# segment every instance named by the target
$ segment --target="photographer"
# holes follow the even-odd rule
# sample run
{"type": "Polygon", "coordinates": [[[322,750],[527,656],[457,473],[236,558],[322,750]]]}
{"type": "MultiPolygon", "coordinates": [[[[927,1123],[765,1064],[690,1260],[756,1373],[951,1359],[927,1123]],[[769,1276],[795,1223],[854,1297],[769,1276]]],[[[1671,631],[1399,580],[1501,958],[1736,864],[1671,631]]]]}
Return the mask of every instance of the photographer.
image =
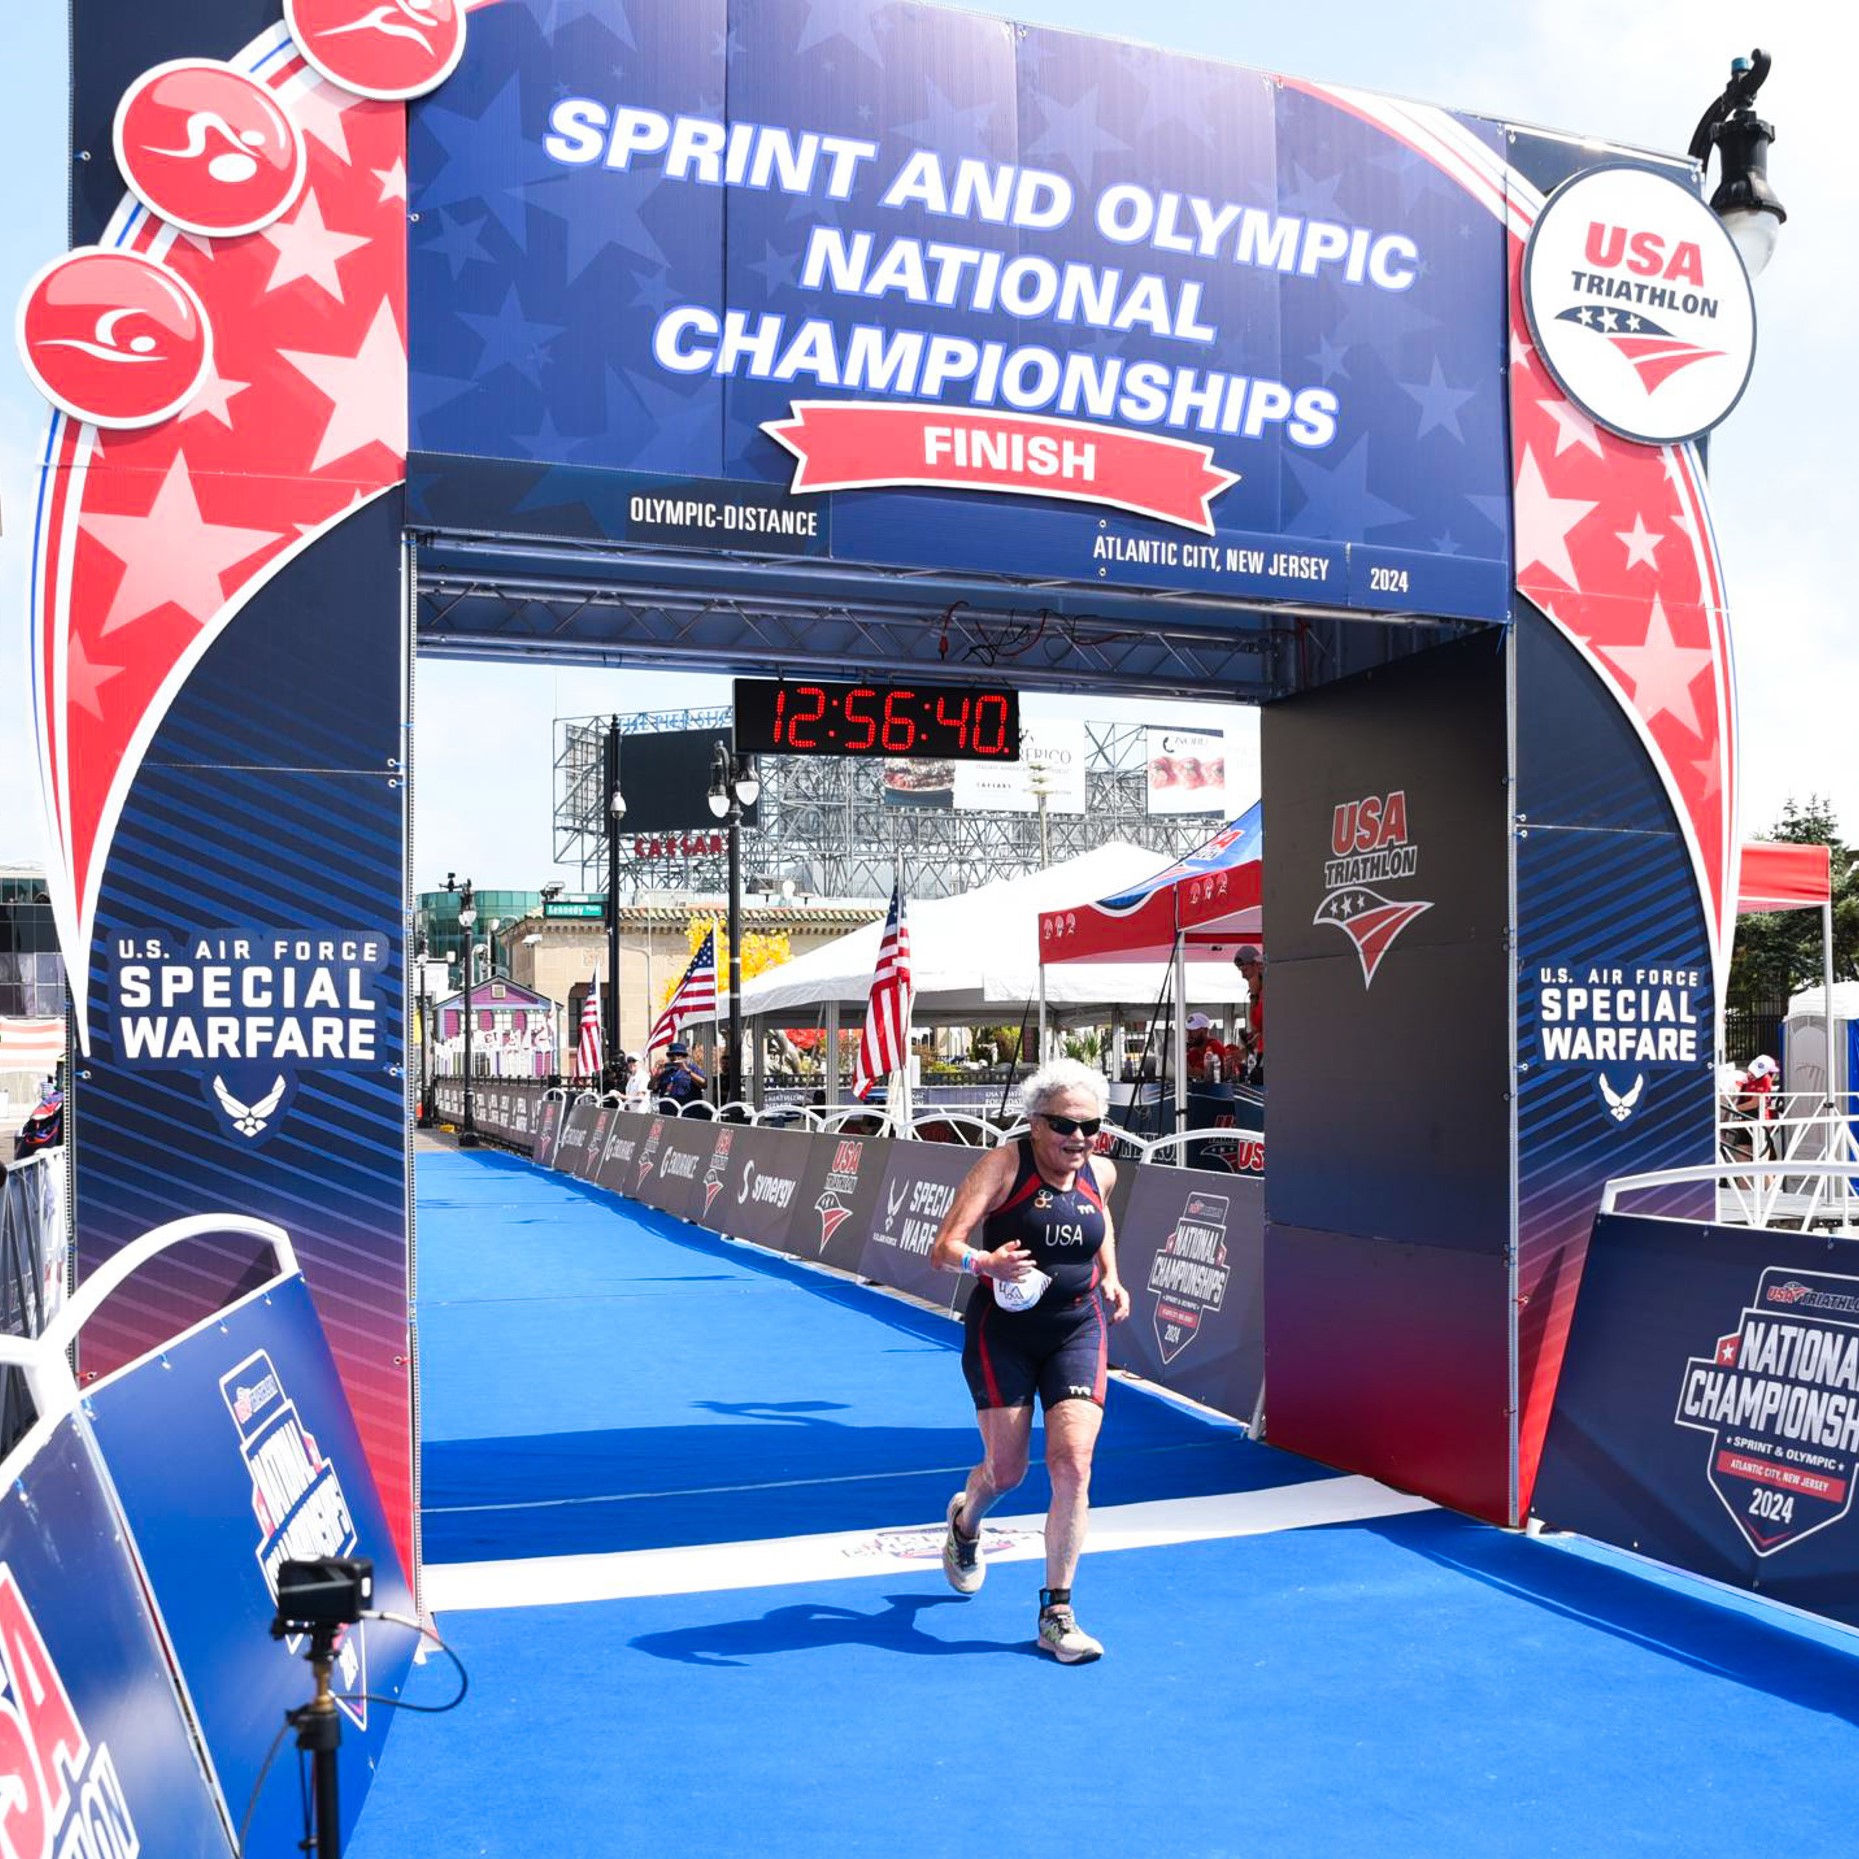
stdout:
{"type": "Polygon", "coordinates": [[[681,1105],[703,1095],[707,1081],[701,1067],[689,1057],[689,1046],[683,1040],[674,1040],[668,1048],[666,1059],[653,1076],[651,1090],[654,1098],[666,1098],[681,1105]]]}

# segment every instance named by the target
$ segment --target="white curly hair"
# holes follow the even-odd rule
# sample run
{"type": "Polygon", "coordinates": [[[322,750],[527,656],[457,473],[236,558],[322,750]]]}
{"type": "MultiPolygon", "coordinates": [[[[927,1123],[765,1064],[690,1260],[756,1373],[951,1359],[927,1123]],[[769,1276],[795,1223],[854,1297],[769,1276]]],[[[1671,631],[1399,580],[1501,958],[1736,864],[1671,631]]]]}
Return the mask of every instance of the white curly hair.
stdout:
{"type": "Polygon", "coordinates": [[[1078,1060],[1067,1058],[1051,1060],[1032,1074],[1024,1083],[1021,1094],[1023,1113],[1029,1117],[1043,1112],[1048,1104],[1061,1095],[1077,1092],[1087,1095],[1093,1103],[1095,1115],[1101,1117],[1107,1114],[1109,1106],[1109,1083],[1100,1071],[1078,1060]]]}

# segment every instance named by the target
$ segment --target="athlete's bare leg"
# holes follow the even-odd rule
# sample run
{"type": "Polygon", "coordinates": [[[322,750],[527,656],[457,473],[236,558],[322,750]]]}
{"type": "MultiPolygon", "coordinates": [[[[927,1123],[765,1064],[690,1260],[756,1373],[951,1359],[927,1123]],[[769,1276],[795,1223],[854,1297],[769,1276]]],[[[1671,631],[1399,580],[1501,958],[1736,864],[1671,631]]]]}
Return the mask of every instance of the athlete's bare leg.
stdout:
{"type": "Polygon", "coordinates": [[[970,1473],[965,1488],[963,1508],[957,1522],[964,1537],[978,1534],[983,1517],[999,1498],[1019,1485],[1027,1471],[1032,1414],[1030,1405],[977,1410],[977,1420],[984,1442],[984,1458],[970,1473]]]}
{"type": "Polygon", "coordinates": [[[1069,1590],[1086,1535],[1089,1510],[1089,1487],[1093,1454],[1103,1417],[1101,1408],[1089,1400],[1070,1399],[1048,1409],[1045,1415],[1046,1461],[1053,1490],[1046,1526],[1046,1587],[1069,1590]]]}

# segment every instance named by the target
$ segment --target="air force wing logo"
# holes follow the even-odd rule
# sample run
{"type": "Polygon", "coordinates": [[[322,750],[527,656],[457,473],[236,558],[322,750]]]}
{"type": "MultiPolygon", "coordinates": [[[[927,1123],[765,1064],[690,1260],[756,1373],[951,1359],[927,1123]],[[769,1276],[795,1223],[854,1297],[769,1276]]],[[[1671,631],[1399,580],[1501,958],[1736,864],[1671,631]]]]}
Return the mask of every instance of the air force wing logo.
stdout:
{"type": "Polygon", "coordinates": [[[223,1078],[216,1074],[211,1081],[215,1101],[235,1131],[248,1139],[258,1137],[267,1127],[286,1094],[287,1080],[282,1074],[278,1075],[270,1089],[261,1097],[249,1104],[241,1101],[232,1094],[223,1078]]]}
{"type": "Polygon", "coordinates": [[[1599,1090],[1614,1120],[1622,1124],[1631,1117],[1638,1106],[1644,1090],[1645,1073],[1638,1074],[1629,1088],[1624,1093],[1615,1091],[1604,1071],[1598,1074],[1599,1090]]]}

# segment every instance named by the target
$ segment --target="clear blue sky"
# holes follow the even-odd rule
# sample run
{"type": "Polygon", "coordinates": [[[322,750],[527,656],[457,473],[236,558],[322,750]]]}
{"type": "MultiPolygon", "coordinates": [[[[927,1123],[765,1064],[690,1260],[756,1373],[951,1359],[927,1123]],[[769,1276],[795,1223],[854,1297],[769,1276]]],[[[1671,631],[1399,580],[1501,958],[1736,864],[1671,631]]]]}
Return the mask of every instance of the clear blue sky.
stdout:
{"type": "MultiPolygon", "coordinates": [[[[1310,75],[1639,145],[1681,149],[1705,103],[1722,87],[1730,57],[1760,40],[1776,59],[1761,103],[1778,131],[1770,172],[1791,214],[1776,259],[1758,285],[1761,347],[1749,393],[1711,447],[1715,508],[1735,613],[1745,768],[1744,832],[1760,831],[1789,796],[1829,795],[1850,838],[1859,838],[1859,627],[1850,619],[1844,534],[1859,503],[1859,482],[1848,446],[1859,403],[1852,383],[1850,321],[1859,293],[1859,166],[1850,147],[1851,88],[1859,57],[1855,10],[1834,0],[1778,0],[1757,8],[1709,0],[1504,0],[1337,0],[1297,7],[1246,0],[1155,0],[1135,14],[1125,0],[1026,0],[1011,16],[1158,43],[1267,69],[1310,75]]],[[[717,680],[433,663],[421,669],[417,841],[421,877],[450,865],[490,882],[531,883],[549,875],[550,717],[724,700],[717,680]],[[488,758],[478,707],[495,710],[502,747],[488,758]]],[[[31,273],[65,246],[66,97],[65,8],[54,0],[9,0],[0,114],[0,173],[7,177],[7,210],[0,222],[0,296],[12,306],[31,273]]],[[[0,861],[43,857],[26,690],[24,537],[44,412],[9,345],[0,360],[0,733],[0,861]]]]}

